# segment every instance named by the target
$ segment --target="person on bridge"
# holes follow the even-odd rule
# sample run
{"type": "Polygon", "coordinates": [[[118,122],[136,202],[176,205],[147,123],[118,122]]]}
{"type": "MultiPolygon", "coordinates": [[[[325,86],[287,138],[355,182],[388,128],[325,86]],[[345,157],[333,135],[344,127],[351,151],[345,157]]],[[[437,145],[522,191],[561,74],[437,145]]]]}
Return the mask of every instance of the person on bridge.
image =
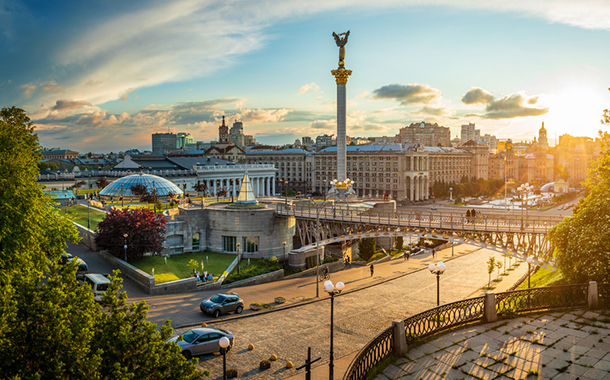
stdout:
{"type": "Polygon", "coordinates": [[[473,223],[475,223],[476,212],[475,209],[472,209],[471,214],[471,218],[473,223]]]}
{"type": "Polygon", "coordinates": [[[466,212],[466,219],[467,223],[470,221],[471,213],[469,208],[466,212]]]}
{"type": "Polygon", "coordinates": [[[370,268],[371,278],[374,274],[374,267],[372,263],[370,266],[370,268]]]}

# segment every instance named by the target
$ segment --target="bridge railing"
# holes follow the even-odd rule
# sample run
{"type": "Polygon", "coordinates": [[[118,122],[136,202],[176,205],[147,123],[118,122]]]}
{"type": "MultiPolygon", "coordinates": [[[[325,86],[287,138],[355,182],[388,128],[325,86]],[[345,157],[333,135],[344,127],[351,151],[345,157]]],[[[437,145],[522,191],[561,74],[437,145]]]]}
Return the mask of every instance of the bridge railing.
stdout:
{"type": "Polygon", "coordinates": [[[473,217],[467,216],[463,213],[455,213],[412,211],[382,211],[345,206],[337,207],[329,207],[325,205],[302,205],[279,203],[274,205],[279,214],[312,219],[331,220],[354,223],[384,224],[390,226],[469,230],[486,231],[499,231],[514,232],[525,231],[539,233],[546,233],[548,229],[562,221],[563,217],[531,216],[520,216],[494,215],[480,213],[473,217]]]}
{"type": "MultiPolygon", "coordinates": [[[[498,315],[504,318],[513,318],[516,313],[548,310],[553,309],[573,307],[580,307],[597,305],[603,308],[609,308],[610,284],[597,284],[593,283],[545,287],[512,291],[472,298],[458,301],[432,308],[403,320],[404,326],[405,341],[407,345],[419,342],[423,339],[435,335],[448,329],[476,321],[489,322],[495,321],[498,315]]],[[[397,331],[391,327],[385,330],[366,345],[356,356],[348,368],[344,376],[343,380],[364,380],[371,368],[379,363],[394,352],[400,352],[405,348],[400,346],[401,337],[397,335],[397,331]],[[388,347],[388,342],[392,342],[393,347],[388,347]]]]}

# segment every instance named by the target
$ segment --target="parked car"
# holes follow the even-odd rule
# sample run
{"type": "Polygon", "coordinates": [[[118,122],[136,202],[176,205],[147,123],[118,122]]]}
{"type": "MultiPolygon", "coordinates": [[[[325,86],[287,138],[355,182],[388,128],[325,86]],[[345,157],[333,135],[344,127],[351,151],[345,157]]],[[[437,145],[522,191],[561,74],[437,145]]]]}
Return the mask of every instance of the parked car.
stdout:
{"type": "Polygon", "coordinates": [[[228,337],[230,344],[228,348],[229,350],[233,347],[235,339],[234,335],[229,331],[217,328],[209,327],[191,329],[178,336],[171,338],[166,342],[176,342],[181,349],[183,355],[186,359],[190,359],[192,356],[218,352],[220,351],[220,346],[219,342],[222,337],[228,337]]]}
{"type": "Polygon", "coordinates": [[[227,293],[225,294],[218,294],[202,301],[200,305],[200,308],[203,313],[208,314],[216,318],[223,314],[231,312],[234,312],[239,315],[244,309],[244,302],[237,293],[227,293]]]}
{"type": "Polygon", "coordinates": [[[437,207],[436,206],[432,206],[431,209],[432,210],[437,210],[437,207]]]}
{"type": "Polygon", "coordinates": [[[96,302],[100,302],[103,295],[106,291],[111,281],[105,275],[99,274],[90,274],[88,273],[84,275],[83,281],[91,286],[90,290],[93,294],[96,302]]]}

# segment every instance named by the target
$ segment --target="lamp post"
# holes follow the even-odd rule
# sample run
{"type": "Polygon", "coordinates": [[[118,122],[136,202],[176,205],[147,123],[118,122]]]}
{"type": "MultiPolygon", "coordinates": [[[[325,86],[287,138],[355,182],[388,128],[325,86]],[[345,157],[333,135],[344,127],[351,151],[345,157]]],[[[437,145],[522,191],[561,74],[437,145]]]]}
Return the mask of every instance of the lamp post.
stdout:
{"type": "Polygon", "coordinates": [[[327,180],[325,178],[323,181],[323,187],[324,199],[324,203],[326,200],[326,184],[327,180]]]}
{"type": "Polygon", "coordinates": [[[439,263],[436,265],[432,263],[429,264],[428,268],[432,274],[435,274],[437,278],[437,306],[440,306],[440,277],[444,272],[446,270],[446,266],[441,262],[437,262],[439,263]]]}
{"type": "Polygon", "coordinates": [[[324,284],[325,284],[325,291],[330,295],[331,301],[331,309],[330,314],[331,318],[330,323],[330,351],[329,374],[329,380],[333,380],[334,370],[333,336],[334,324],[334,297],[340,294],[344,288],[344,284],[342,282],[338,282],[335,287],[330,280],[326,280],[324,284]]]}
{"type": "Polygon", "coordinates": [[[238,242],[236,243],[238,259],[237,269],[237,273],[240,274],[240,262],[241,258],[240,253],[240,243],[238,242]]]}
{"type": "Polygon", "coordinates": [[[121,196],[122,208],[124,208],[124,185],[125,184],[121,183],[121,196]]]}
{"type": "Polygon", "coordinates": [[[223,337],[219,340],[219,344],[221,348],[220,350],[223,356],[223,380],[227,380],[226,373],[227,372],[226,365],[226,354],[228,350],[230,343],[229,339],[227,337],[223,337]]]}
{"type": "Polygon", "coordinates": [[[283,244],[284,261],[284,266],[288,265],[287,264],[286,255],[286,241],[284,241],[283,244]]]}
{"type": "Polygon", "coordinates": [[[125,258],[125,262],[127,262],[127,243],[126,238],[127,240],[128,235],[126,232],[124,235],[123,233],[124,241],[124,246],[125,258]]]}
{"type": "Polygon", "coordinates": [[[530,257],[527,257],[526,261],[528,265],[528,290],[531,286],[530,280],[531,272],[531,264],[533,261],[533,256],[528,256],[530,257]]]}
{"type": "MultiPolygon", "coordinates": [[[[156,215],[156,202],[157,200],[156,187],[153,187],[153,206],[154,212],[156,215]]],[[[153,180],[153,184],[154,186],[154,182],[153,180]]]]}
{"type": "Polygon", "coordinates": [[[90,229],[90,199],[87,198],[88,210],[88,224],[87,228],[90,229]]]}
{"type": "Polygon", "coordinates": [[[453,188],[450,188],[450,201],[454,200],[452,198],[452,192],[453,188]]]}
{"type": "MultiPolygon", "coordinates": [[[[526,217],[526,219],[528,215],[527,210],[527,202],[529,193],[533,190],[534,186],[529,184],[530,183],[526,183],[521,185],[517,188],[517,192],[519,193],[521,197],[525,196],[525,201],[526,217]]],[[[523,198],[522,201],[521,208],[521,212],[522,220],[521,227],[522,231],[524,229],[523,208],[523,198]]]]}

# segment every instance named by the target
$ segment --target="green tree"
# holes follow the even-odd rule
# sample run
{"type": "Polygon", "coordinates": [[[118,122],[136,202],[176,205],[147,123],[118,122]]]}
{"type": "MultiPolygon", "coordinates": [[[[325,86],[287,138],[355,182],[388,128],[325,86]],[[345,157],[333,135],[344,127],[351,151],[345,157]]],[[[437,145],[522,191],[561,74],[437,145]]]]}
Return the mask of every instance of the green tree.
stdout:
{"type": "MultiPolygon", "coordinates": [[[[565,218],[563,222],[555,226],[549,230],[549,238],[556,248],[556,262],[564,277],[570,283],[584,283],[589,281],[610,282],[610,134],[600,132],[600,157],[593,165],[585,184],[589,194],[579,202],[575,208],[572,216],[565,218]]],[[[610,122],[607,109],[604,115],[604,119],[606,123],[610,122]]]]}
{"type": "Polygon", "coordinates": [[[402,236],[400,236],[396,238],[395,245],[396,250],[402,250],[403,248],[404,241],[402,236]]]}
{"type": "Polygon", "coordinates": [[[489,277],[488,282],[488,287],[491,287],[491,277],[493,273],[493,272],[496,268],[496,261],[495,257],[491,256],[487,262],[487,269],[489,277]]]}
{"type": "Polygon", "coordinates": [[[38,173],[38,164],[42,150],[32,124],[23,110],[13,107],[9,109],[3,108],[0,112],[0,285],[8,284],[11,277],[39,275],[48,264],[49,260],[56,261],[64,251],[65,240],[78,241],[77,230],[54,207],[54,201],[44,193],[34,178],[38,173]]]}
{"type": "Polygon", "coordinates": [[[119,293],[121,279],[115,276],[100,305],[96,305],[89,288],[75,280],[76,262],[60,268],[58,263],[60,254],[65,252],[65,240],[78,241],[77,232],[68,219],[55,210],[52,199],[44,195],[35,180],[40,149],[34,130],[24,111],[13,107],[0,111],[0,372],[3,379],[197,379],[203,377],[192,362],[186,361],[180,354],[176,344],[165,344],[172,332],[168,321],[160,329],[146,321],[148,307],[145,302],[128,305],[126,293],[119,293]]]}
{"type": "Polygon", "coordinates": [[[364,238],[359,240],[358,243],[359,255],[363,260],[367,261],[375,254],[376,248],[376,239],[371,237],[372,238],[364,238]]]}

